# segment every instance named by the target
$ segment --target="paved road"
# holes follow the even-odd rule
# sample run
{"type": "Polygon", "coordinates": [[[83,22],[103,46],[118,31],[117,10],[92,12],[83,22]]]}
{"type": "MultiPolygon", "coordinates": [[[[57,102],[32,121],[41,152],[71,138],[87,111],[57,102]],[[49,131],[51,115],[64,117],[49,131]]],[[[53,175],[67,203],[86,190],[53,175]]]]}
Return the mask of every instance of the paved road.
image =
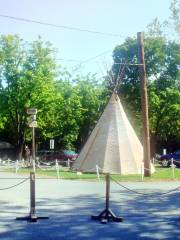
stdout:
{"type": "MultiPolygon", "coordinates": [[[[115,183],[111,183],[111,209],[119,216],[124,217],[124,221],[120,223],[109,222],[108,224],[101,224],[98,222],[90,219],[91,214],[98,214],[104,209],[104,202],[105,186],[104,182],[97,182],[77,181],[50,179],[36,179],[37,216],[49,216],[49,220],[40,220],[36,223],[31,223],[24,221],[18,221],[14,218],[24,216],[29,213],[29,181],[25,182],[17,187],[7,190],[0,191],[0,240],[53,240],[62,239],[73,240],[90,239],[111,240],[116,239],[120,240],[153,239],[166,239],[173,240],[180,239],[180,190],[167,195],[160,195],[164,192],[180,186],[180,182],[137,183],[121,183],[124,185],[136,191],[148,194],[148,196],[134,194],[122,188],[115,183]]],[[[27,177],[0,172],[0,189],[8,187],[23,180],[21,179],[1,179],[4,177],[27,177]]]]}

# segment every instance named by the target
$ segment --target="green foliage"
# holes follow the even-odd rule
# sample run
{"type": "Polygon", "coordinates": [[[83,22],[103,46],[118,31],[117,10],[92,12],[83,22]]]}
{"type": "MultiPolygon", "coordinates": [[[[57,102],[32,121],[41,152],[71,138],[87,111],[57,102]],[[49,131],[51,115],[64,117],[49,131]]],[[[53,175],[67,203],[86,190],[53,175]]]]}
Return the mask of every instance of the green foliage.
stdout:
{"type": "Polygon", "coordinates": [[[26,43],[17,36],[7,35],[9,36],[1,36],[0,41],[0,52],[1,60],[0,77],[2,84],[0,93],[1,107],[1,111],[6,121],[4,125],[4,133],[16,147],[19,154],[22,153],[23,144],[25,143],[25,135],[28,130],[27,123],[27,116],[26,109],[32,107],[36,107],[39,112],[39,125],[40,131],[43,126],[43,120],[48,116],[51,103],[54,95],[54,87],[53,82],[56,76],[55,67],[55,62],[53,56],[53,50],[49,43],[44,44],[40,38],[30,45],[26,43]]]}
{"type": "MultiPolygon", "coordinates": [[[[24,144],[31,141],[31,131],[27,124],[28,120],[26,109],[34,107],[38,109],[37,119],[38,123],[38,127],[36,130],[37,143],[42,147],[48,147],[44,144],[48,142],[50,138],[55,138],[55,148],[80,149],[94,127],[104,108],[106,102],[112,91],[119,73],[122,69],[122,65],[116,64],[127,61],[131,63],[137,63],[137,42],[135,38],[127,38],[123,44],[116,46],[113,52],[114,63],[110,74],[114,74],[112,79],[107,77],[104,85],[99,84],[95,75],[89,74],[86,76],[71,76],[67,70],[57,66],[55,59],[55,51],[50,43],[44,43],[41,38],[30,44],[25,42],[17,36],[8,35],[0,37],[0,136],[11,142],[16,148],[21,157],[24,144]]],[[[159,141],[177,145],[180,141],[180,101],[179,89],[180,87],[180,70],[179,66],[180,58],[180,45],[175,42],[169,42],[162,36],[156,37],[147,37],[145,40],[145,54],[148,83],[150,129],[152,137],[159,141]]],[[[123,82],[117,89],[123,104],[130,119],[139,134],[141,130],[141,102],[138,66],[130,66],[125,69],[123,82]]]]}
{"type": "Polygon", "coordinates": [[[58,119],[57,126],[54,128],[55,136],[57,136],[57,141],[65,148],[73,148],[74,146],[78,147],[83,144],[89,133],[92,129],[99,116],[99,109],[103,102],[101,98],[102,89],[97,83],[95,76],[91,75],[86,76],[78,76],[72,80],[70,77],[63,80],[61,80],[56,83],[58,95],[56,106],[56,112],[58,119]]]}
{"type": "Polygon", "coordinates": [[[56,104],[56,110],[57,118],[58,118],[56,127],[54,129],[55,135],[57,140],[60,144],[62,146],[65,148],[69,149],[70,148],[74,148],[73,144],[77,139],[78,134],[79,130],[79,123],[82,113],[81,108],[81,104],[79,96],[78,96],[75,88],[69,81],[65,80],[66,81],[59,81],[55,84],[57,85],[58,96],[56,104]]]}
{"type": "Polygon", "coordinates": [[[148,37],[164,37],[172,41],[173,40],[178,41],[176,42],[180,43],[180,1],[178,0],[172,0],[169,7],[170,11],[170,15],[169,18],[162,22],[156,17],[147,27],[147,33],[146,33],[148,37]]]}
{"type": "Polygon", "coordinates": [[[36,136],[38,144],[43,147],[47,147],[44,143],[48,142],[50,138],[54,138],[56,147],[59,148],[74,148],[83,143],[92,129],[99,116],[99,110],[105,101],[102,98],[103,89],[97,82],[96,77],[90,74],[86,76],[77,76],[72,79],[71,75],[65,70],[57,67],[55,60],[55,52],[50,43],[45,43],[39,38],[31,44],[25,42],[17,36],[7,35],[9,36],[1,36],[0,41],[0,108],[1,112],[0,119],[0,134],[3,136],[15,146],[19,155],[21,156],[25,142],[31,143],[31,130],[27,124],[29,116],[27,116],[26,109],[34,107],[38,109],[37,119],[38,123],[38,127],[36,130],[36,136]]]}
{"type": "MultiPolygon", "coordinates": [[[[177,147],[180,140],[180,128],[179,121],[180,117],[179,106],[180,101],[179,96],[180,71],[179,67],[180,57],[180,44],[173,42],[167,42],[165,38],[161,37],[149,37],[145,39],[145,54],[146,68],[149,90],[149,103],[150,127],[151,135],[158,141],[164,142],[166,145],[175,144],[177,147]]],[[[132,120],[132,122],[139,132],[141,129],[141,118],[140,114],[141,104],[139,75],[138,66],[131,66],[125,69],[124,78],[118,90],[119,93],[124,105],[126,106],[127,112],[132,120]]],[[[114,63],[112,70],[115,73],[116,79],[122,67],[115,63],[127,61],[131,63],[137,63],[137,55],[138,49],[137,44],[137,40],[129,37],[122,45],[116,46],[113,53],[114,63]]]]}
{"type": "Polygon", "coordinates": [[[83,145],[89,134],[91,132],[95,125],[102,111],[104,105],[106,101],[106,98],[103,98],[103,96],[104,88],[99,84],[98,83],[94,75],[89,74],[85,77],[81,77],[79,76],[75,79],[76,89],[78,95],[80,99],[82,111],[82,115],[80,121],[80,127],[78,137],[78,143],[81,147],[83,145]]]}
{"type": "Polygon", "coordinates": [[[149,89],[150,121],[150,128],[152,133],[158,138],[165,140],[165,141],[170,143],[171,141],[174,142],[174,139],[180,140],[180,93],[177,89],[169,88],[159,91],[151,86],[150,91],[149,89]]]}

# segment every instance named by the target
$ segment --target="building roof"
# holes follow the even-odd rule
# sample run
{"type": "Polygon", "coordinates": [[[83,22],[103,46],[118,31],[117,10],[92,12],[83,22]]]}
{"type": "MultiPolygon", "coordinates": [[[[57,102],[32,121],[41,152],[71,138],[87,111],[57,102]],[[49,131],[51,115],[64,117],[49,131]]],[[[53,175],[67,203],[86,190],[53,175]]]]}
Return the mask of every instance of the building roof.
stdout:
{"type": "Polygon", "coordinates": [[[0,149],[10,149],[14,148],[13,145],[9,143],[4,141],[0,141],[0,149]]]}

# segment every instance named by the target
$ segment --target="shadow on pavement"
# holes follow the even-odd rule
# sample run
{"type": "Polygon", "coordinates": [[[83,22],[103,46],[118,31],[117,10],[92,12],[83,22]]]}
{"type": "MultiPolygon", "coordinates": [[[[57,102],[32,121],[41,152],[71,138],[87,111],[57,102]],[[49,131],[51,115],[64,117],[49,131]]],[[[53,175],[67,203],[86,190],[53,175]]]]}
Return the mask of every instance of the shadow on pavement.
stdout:
{"type": "Polygon", "coordinates": [[[179,201],[180,194],[177,192],[161,197],[154,198],[141,196],[135,196],[131,197],[127,191],[113,191],[111,205],[113,211],[119,216],[124,217],[124,221],[120,223],[109,222],[108,224],[102,224],[97,221],[89,219],[91,215],[100,213],[104,208],[104,198],[98,196],[86,195],[82,195],[64,198],[43,198],[37,199],[37,216],[49,216],[49,220],[40,220],[36,223],[30,223],[23,221],[18,221],[14,220],[16,216],[22,216],[26,215],[26,208],[15,205],[12,206],[10,202],[0,202],[0,220],[1,228],[0,239],[4,240],[52,240],[63,239],[67,240],[94,239],[106,240],[115,239],[121,240],[152,239],[165,239],[172,240],[180,239],[180,221],[178,220],[180,213],[178,213],[179,207],[179,201]],[[21,210],[19,214],[17,214],[17,210],[21,210]],[[10,213],[7,217],[5,213],[10,213]]]}

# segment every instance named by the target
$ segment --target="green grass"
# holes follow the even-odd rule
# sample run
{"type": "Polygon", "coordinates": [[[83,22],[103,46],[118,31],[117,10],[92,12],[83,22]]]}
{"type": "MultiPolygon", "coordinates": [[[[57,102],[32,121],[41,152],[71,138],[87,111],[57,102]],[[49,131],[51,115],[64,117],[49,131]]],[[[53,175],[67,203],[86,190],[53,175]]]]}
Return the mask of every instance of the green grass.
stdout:
{"type": "MultiPolygon", "coordinates": [[[[175,169],[175,177],[173,178],[172,172],[172,168],[166,168],[159,166],[161,165],[156,165],[156,172],[150,177],[144,177],[143,181],[148,181],[173,180],[180,180],[180,169],[175,169]]],[[[79,180],[98,180],[96,174],[92,173],[81,173],[83,174],[78,176],[76,172],[68,171],[67,168],[61,168],[59,172],[59,174],[60,178],[64,179],[79,180]]],[[[40,177],[48,177],[57,178],[57,173],[55,169],[48,169],[44,170],[40,169],[36,169],[36,175],[40,177]]],[[[141,176],[139,175],[128,175],[124,176],[118,175],[113,175],[113,178],[117,180],[124,181],[142,181],[141,176]]],[[[28,168],[23,168],[18,171],[18,173],[23,174],[28,173],[33,170],[28,168]]],[[[5,171],[9,171],[11,172],[16,170],[8,169],[5,171]]],[[[101,174],[101,178],[104,178],[103,174],[102,176],[101,174]]]]}

